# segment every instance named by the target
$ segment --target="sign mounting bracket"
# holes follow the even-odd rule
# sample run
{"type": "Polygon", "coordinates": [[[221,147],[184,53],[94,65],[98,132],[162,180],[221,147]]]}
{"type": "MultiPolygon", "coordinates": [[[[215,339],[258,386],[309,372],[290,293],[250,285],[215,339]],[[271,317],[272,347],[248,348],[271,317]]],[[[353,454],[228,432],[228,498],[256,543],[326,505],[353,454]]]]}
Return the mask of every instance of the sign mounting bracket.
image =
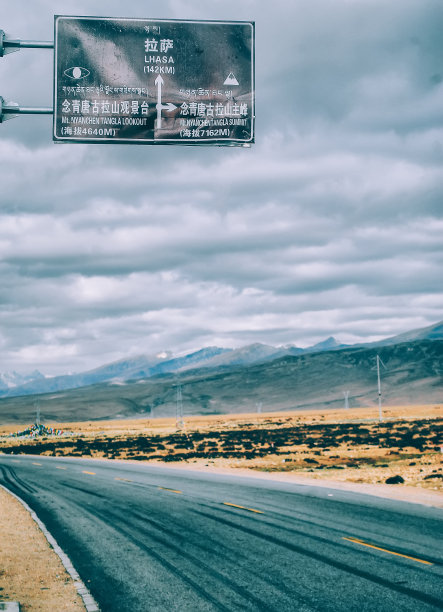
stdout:
{"type": "Polygon", "coordinates": [[[54,49],[54,42],[50,41],[36,41],[13,39],[9,39],[3,30],[0,30],[0,58],[7,54],[18,51],[24,48],[31,48],[54,49]]]}
{"type": "Polygon", "coordinates": [[[48,107],[23,107],[16,103],[12,102],[5,103],[4,99],[0,95],[0,123],[1,123],[9,119],[12,119],[22,114],[40,114],[38,115],[47,114],[53,114],[53,109],[48,107]]]}

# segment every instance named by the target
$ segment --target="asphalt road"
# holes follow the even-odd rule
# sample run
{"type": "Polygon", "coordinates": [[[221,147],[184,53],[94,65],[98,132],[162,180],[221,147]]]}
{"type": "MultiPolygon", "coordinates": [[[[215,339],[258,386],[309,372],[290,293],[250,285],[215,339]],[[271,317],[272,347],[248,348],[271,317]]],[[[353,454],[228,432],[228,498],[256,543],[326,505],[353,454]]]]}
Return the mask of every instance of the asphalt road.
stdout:
{"type": "Polygon", "coordinates": [[[408,611],[443,610],[443,510],[321,487],[296,485],[242,477],[218,475],[143,464],[40,457],[0,455],[0,482],[27,502],[36,512],[68,555],[103,612],[193,611],[236,610],[304,611],[408,611]]]}

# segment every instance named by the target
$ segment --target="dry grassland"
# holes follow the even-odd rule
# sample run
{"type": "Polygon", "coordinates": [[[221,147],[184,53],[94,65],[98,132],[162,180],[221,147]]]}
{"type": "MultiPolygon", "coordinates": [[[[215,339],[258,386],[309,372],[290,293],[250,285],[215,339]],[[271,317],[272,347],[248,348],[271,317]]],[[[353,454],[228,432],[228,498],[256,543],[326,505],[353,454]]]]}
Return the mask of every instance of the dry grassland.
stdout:
{"type": "Polygon", "coordinates": [[[348,410],[291,412],[185,417],[185,428],[177,429],[175,420],[165,419],[89,422],[85,423],[57,424],[58,428],[72,431],[74,435],[64,438],[46,438],[35,440],[3,437],[19,428],[0,427],[0,448],[3,452],[28,453],[57,456],[66,456],[187,463],[194,467],[243,468],[269,472],[290,472],[318,479],[328,479],[360,483],[385,483],[389,477],[401,476],[406,485],[439,491],[443,490],[443,455],[440,448],[443,443],[443,411],[440,405],[387,407],[383,409],[383,422],[378,422],[378,408],[348,410]]]}
{"type": "MultiPolygon", "coordinates": [[[[388,490],[414,498],[413,487],[422,488],[421,496],[434,494],[432,505],[441,505],[434,495],[443,496],[443,412],[440,404],[383,408],[384,422],[378,423],[378,408],[328,411],[290,412],[186,417],[184,429],[177,429],[175,419],[111,421],[59,424],[54,427],[72,432],[70,436],[58,438],[23,439],[9,436],[23,427],[0,427],[0,452],[164,462],[195,468],[252,470],[277,474],[282,478],[299,476],[315,479],[376,484],[385,483],[389,477],[401,476],[405,482],[388,490]]],[[[23,610],[72,612],[84,609],[65,570],[39,530],[22,506],[0,488],[0,599],[20,600],[23,610]]],[[[386,486],[378,488],[382,496],[388,495],[386,486]]]]}
{"type": "Polygon", "coordinates": [[[23,506],[0,487],[0,601],[19,601],[21,611],[46,612],[50,611],[65,612],[78,612],[86,610],[75,588],[72,580],[40,530],[23,506]]]}

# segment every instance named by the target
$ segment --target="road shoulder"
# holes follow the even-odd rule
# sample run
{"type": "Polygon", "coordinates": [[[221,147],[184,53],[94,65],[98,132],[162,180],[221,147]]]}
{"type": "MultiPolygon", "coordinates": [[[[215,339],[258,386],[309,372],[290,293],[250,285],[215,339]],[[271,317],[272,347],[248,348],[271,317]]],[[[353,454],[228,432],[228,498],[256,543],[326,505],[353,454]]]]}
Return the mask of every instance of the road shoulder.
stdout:
{"type": "Polygon", "coordinates": [[[2,534],[0,546],[0,601],[19,601],[21,612],[46,612],[53,609],[59,612],[85,612],[85,607],[74,585],[73,581],[63,566],[58,556],[50,546],[43,533],[20,502],[0,487],[0,533],[2,534]]]}
{"type": "Polygon", "coordinates": [[[317,478],[285,472],[260,472],[245,468],[234,468],[205,466],[185,463],[175,464],[156,462],[151,462],[150,465],[160,465],[166,468],[200,471],[205,472],[238,476],[289,483],[311,487],[318,487],[349,491],[394,500],[425,505],[439,508],[443,508],[443,492],[431,491],[405,485],[395,485],[360,483],[317,478]]]}

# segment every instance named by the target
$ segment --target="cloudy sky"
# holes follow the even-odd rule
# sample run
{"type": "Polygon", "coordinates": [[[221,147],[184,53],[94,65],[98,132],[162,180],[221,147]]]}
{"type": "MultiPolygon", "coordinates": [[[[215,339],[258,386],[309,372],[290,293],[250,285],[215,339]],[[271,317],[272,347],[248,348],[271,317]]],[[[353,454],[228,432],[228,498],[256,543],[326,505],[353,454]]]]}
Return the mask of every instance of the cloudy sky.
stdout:
{"type": "MultiPolygon", "coordinates": [[[[16,0],[2,6],[0,26],[11,38],[53,40],[53,14],[188,19],[251,20],[256,21],[256,142],[250,149],[209,147],[52,144],[52,117],[23,116],[0,124],[0,372],[39,369],[46,374],[79,371],[131,355],[168,350],[178,354],[209,345],[236,347],[253,342],[307,346],[332,335],[347,343],[374,340],[443,320],[443,37],[443,3],[439,0],[174,0],[95,1],[33,0],[16,0]]],[[[23,50],[0,59],[0,96],[27,106],[52,106],[52,51],[23,50]]]]}

